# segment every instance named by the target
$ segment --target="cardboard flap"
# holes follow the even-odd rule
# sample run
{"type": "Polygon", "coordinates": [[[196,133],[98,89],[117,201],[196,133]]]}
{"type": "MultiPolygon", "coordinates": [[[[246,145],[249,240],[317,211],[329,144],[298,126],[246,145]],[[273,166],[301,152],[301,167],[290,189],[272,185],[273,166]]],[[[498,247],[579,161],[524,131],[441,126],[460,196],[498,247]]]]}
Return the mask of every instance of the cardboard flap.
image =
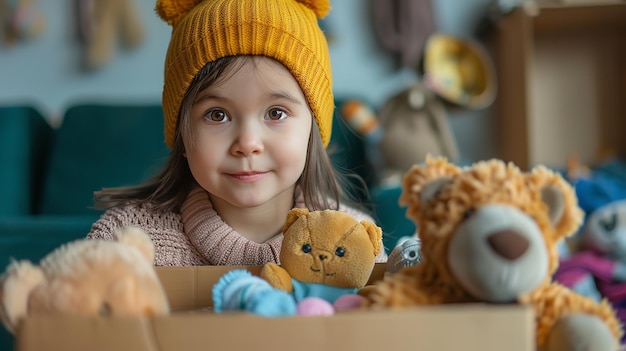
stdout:
{"type": "MultiPolygon", "coordinates": [[[[172,310],[184,310],[195,309],[213,306],[212,299],[212,287],[221,277],[229,271],[236,269],[244,269],[250,271],[253,275],[258,275],[261,270],[262,266],[195,266],[191,267],[156,267],[156,271],[168,297],[169,302],[172,310]]],[[[368,284],[372,283],[383,278],[386,266],[383,262],[375,265],[368,284]]]]}

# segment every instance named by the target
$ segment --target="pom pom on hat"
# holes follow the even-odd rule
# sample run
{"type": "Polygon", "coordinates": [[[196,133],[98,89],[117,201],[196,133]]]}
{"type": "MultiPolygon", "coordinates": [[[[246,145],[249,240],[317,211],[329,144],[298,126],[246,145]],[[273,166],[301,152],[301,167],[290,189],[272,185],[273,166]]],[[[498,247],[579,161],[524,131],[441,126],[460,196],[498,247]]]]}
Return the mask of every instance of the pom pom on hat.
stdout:
{"type": "Polygon", "coordinates": [[[326,16],[329,12],[331,8],[329,0],[295,0],[298,2],[303,4],[314,12],[317,18],[322,18],[326,16]]]}
{"type": "MultiPolygon", "coordinates": [[[[156,11],[160,18],[170,25],[176,25],[180,19],[203,0],[157,0],[156,7],[156,11]]],[[[317,18],[323,18],[329,13],[331,8],[329,0],[295,0],[304,5],[313,11],[317,18]]]]}
{"type": "Polygon", "coordinates": [[[156,7],[156,11],[160,18],[170,25],[174,26],[174,25],[178,23],[180,19],[198,4],[204,0],[157,0],[156,7]]]}

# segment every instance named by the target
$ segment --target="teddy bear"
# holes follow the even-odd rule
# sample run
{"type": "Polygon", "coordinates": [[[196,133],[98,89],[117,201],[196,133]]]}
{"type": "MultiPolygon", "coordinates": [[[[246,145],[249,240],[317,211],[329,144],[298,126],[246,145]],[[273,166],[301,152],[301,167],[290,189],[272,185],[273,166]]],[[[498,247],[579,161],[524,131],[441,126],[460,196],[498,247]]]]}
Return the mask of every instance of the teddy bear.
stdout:
{"type": "Polygon", "coordinates": [[[400,203],[407,206],[407,216],[417,224],[422,256],[420,264],[400,270],[367,289],[363,306],[370,309],[397,308],[409,306],[458,303],[512,303],[527,304],[534,307],[536,328],[536,343],[539,350],[572,350],[577,349],[616,350],[622,333],[622,328],[609,304],[605,301],[598,303],[552,281],[552,275],[558,265],[557,243],[580,227],[582,216],[573,189],[559,174],[539,165],[525,173],[513,164],[494,159],[477,162],[470,166],[461,168],[440,157],[427,157],[425,164],[415,165],[403,176],[400,203]]]}
{"type": "Polygon", "coordinates": [[[143,40],[145,35],[141,20],[134,5],[132,0],[74,0],[77,32],[78,39],[84,48],[83,64],[86,69],[91,70],[100,68],[110,60],[113,54],[118,38],[122,38],[122,44],[127,48],[132,49],[138,47],[143,40]]]}
{"type": "Polygon", "coordinates": [[[364,220],[359,222],[346,213],[334,210],[311,211],[301,208],[294,208],[288,214],[283,229],[284,238],[279,256],[280,264],[268,263],[263,266],[258,277],[245,270],[233,270],[222,276],[213,289],[213,301],[216,312],[233,311],[241,310],[260,315],[273,317],[295,315],[328,315],[338,311],[356,308],[362,301],[362,297],[357,294],[358,290],[366,285],[375,265],[375,258],[382,249],[382,229],[371,222],[364,220]]]}
{"type": "Polygon", "coordinates": [[[9,332],[14,332],[18,324],[26,317],[38,315],[52,315],[67,314],[91,316],[167,315],[170,311],[169,302],[154,268],[154,247],[149,237],[143,230],[133,227],[118,229],[113,240],[107,241],[103,240],[81,239],[66,243],[48,254],[36,265],[26,260],[11,262],[0,278],[0,319],[9,332]]]}
{"type": "Polygon", "coordinates": [[[377,114],[361,100],[349,100],[341,105],[341,115],[351,129],[363,138],[366,149],[366,155],[376,174],[376,183],[388,186],[395,186],[399,185],[402,175],[413,165],[424,161],[427,154],[441,156],[453,160],[459,159],[459,153],[455,137],[449,123],[446,109],[442,101],[419,80],[411,86],[395,94],[388,99],[377,114]]]}

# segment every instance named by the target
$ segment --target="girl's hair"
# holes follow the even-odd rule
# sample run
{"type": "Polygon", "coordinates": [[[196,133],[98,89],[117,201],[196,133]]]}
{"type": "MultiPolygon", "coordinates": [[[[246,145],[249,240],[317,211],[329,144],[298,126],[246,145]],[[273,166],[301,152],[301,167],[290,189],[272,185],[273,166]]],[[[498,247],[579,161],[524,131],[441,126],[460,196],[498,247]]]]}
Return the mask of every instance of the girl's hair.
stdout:
{"type": "MultiPolygon", "coordinates": [[[[177,123],[174,143],[167,162],[161,172],[142,185],[126,187],[105,188],[95,193],[94,200],[96,209],[106,209],[131,203],[148,204],[154,209],[161,211],[172,211],[179,212],[182,204],[193,187],[197,186],[189,167],[185,153],[183,140],[191,140],[191,131],[189,114],[199,92],[227,78],[248,62],[255,62],[253,56],[230,56],[208,63],[198,72],[182,100],[177,123]]],[[[306,207],[311,210],[337,209],[340,203],[348,203],[354,207],[361,207],[351,193],[343,189],[354,184],[347,179],[354,178],[360,182],[360,192],[366,192],[365,183],[356,175],[336,171],[323,145],[317,124],[312,118],[312,127],[308,143],[307,158],[303,172],[296,184],[302,191],[306,207]]]]}

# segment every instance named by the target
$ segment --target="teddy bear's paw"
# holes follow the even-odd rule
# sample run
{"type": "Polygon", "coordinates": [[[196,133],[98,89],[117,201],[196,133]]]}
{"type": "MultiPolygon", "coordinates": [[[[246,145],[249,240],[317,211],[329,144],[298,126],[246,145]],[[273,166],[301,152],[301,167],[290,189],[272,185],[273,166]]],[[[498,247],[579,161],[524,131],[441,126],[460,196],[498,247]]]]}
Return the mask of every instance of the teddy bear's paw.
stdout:
{"type": "Polygon", "coordinates": [[[599,318],[592,315],[580,313],[562,316],[552,328],[547,339],[544,351],[614,351],[616,346],[614,338],[608,326],[599,318]]]}
{"type": "Polygon", "coordinates": [[[298,303],[297,310],[297,315],[302,316],[329,316],[334,314],[334,307],[327,301],[321,298],[315,297],[309,297],[302,300],[298,303]]]}
{"type": "Polygon", "coordinates": [[[279,317],[292,316],[297,313],[297,307],[294,298],[289,294],[281,290],[270,288],[272,289],[263,290],[251,297],[247,304],[245,309],[247,312],[266,317],[279,317]]]}

